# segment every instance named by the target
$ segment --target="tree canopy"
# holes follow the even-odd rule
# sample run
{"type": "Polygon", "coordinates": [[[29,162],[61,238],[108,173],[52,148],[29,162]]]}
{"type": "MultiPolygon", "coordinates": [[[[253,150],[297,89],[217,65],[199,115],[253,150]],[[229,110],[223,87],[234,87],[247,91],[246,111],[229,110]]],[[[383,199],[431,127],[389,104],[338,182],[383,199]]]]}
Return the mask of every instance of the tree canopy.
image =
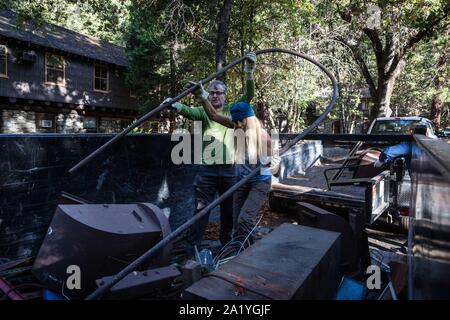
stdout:
{"type": "MultiPolygon", "coordinates": [[[[340,98],[331,118],[338,121],[340,132],[351,132],[380,114],[405,115],[425,115],[432,118],[438,126],[450,126],[449,103],[448,29],[450,24],[450,4],[445,0],[416,0],[412,1],[384,0],[361,1],[301,0],[169,0],[161,1],[127,0],[89,0],[85,1],[65,0],[1,0],[1,6],[18,12],[21,18],[52,22],[126,47],[131,65],[127,77],[131,89],[138,95],[143,113],[158,105],[164,98],[178,94],[188,81],[198,81],[232,60],[254,50],[273,47],[290,48],[310,55],[331,69],[339,82],[340,98]],[[361,106],[369,105],[369,112],[361,106]]],[[[256,75],[257,95],[255,101],[259,116],[266,127],[284,132],[299,131],[314,119],[329,97],[331,88],[329,82],[318,69],[304,61],[284,55],[259,56],[256,75]]],[[[230,100],[239,95],[244,84],[242,68],[235,68],[226,74],[230,100]]]]}

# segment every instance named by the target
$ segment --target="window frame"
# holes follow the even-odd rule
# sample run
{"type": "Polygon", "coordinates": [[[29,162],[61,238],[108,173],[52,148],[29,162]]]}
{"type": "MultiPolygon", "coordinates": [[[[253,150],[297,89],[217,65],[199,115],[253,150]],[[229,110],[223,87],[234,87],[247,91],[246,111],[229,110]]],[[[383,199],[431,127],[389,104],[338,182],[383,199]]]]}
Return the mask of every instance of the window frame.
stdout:
{"type": "MultiPolygon", "coordinates": [[[[45,67],[44,65],[45,71],[45,76],[44,83],[47,84],[55,85],[60,86],[65,86],[66,84],[66,80],[65,67],[66,65],[64,56],[56,53],[46,52],[45,55],[45,67]],[[58,82],[48,81],[47,77],[48,75],[47,68],[48,70],[48,56],[50,55],[55,55],[61,57],[63,60],[63,69],[62,67],[63,74],[63,78],[62,82],[58,82]]],[[[51,69],[58,70],[54,68],[53,68],[51,69]]]]}
{"type": "Polygon", "coordinates": [[[98,131],[99,123],[99,117],[93,116],[84,116],[83,119],[83,129],[90,130],[95,130],[96,132],[98,131]],[[85,127],[85,121],[87,120],[94,120],[95,122],[95,127],[85,127]]]}
{"type": "Polygon", "coordinates": [[[0,78],[8,78],[8,48],[6,44],[0,44],[0,47],[3,47],[5,50],[5,73],[0,73],[0,78]]]}
{"type": "Polygon", "coordinates": [[[108,93],[112,92],[110,91],[109,80],[109,73],[110,75],[109,69],[107,65],[100,64],[98,63],[94,63],[93,68],[93,91],[95,92],[108,93]],[[106,75],[106,90],[96,89],[95,84],[96,77],[97,78],[101,79],[105,79],[105,78],[97,77],[96,76],[96,67],[106,68],[107,73],[106,75]]]}

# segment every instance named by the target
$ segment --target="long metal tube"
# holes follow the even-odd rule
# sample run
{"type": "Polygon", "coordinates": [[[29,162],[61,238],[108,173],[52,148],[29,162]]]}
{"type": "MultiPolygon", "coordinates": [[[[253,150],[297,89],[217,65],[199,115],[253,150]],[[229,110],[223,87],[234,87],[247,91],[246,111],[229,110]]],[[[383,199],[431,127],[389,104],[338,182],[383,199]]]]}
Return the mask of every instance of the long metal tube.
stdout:
{"type": "MultiPolygon", "coordinates": [[[[93,300],[99,298],[118,282],[167,245],[178,238],[182,233],[213,209],[251,178],[259,173],[260,169],[264,166],[260,166],[234,185],[219,197],[195,215],[189,220],[175,230],[168,236],[147,251],[114,276],[105,284],[86,297],[86,300],[93,300]]],[[[307,55],[290,50],[277,48],[259,50],[255,52],[257,55],[261,54],[278,52],[293,55],[304,59],[316,65],[330,78],[333,88],[333,92],[331,100],[324,112],[307,128],[282,148],[278,154],[282,155],[305,136],[313,130],[322,122],[323,122],[335,105],[338,95],[338,86],[335,78],[324,66],[307,55]]],[[[199,81],[203,84],[243,61],[246,57],[241,57],[206,79],[199,81]]],[[[74,167],[72,172],[91,159],[105,148],[119,139],[116,136],[100,148],[94,152],[87,158],[74,167]]],[[[169,102],[157,108],[159,110],[180,99],[196,88],[191,87],[169,102]]],[[[137,121],[141,123],[150,117],[153,113],[158,112],[154,110],[137,121]]],[[[130,127],[117,135],[121,137],[131,130],[130,127]]]]}
{"type": "MultiPolygon", "coordinates": [[[[177,96],[173,98],[169,101],[158,106],[153,109],[126,128],[90,154],[69,170],[69,173],[73,173],[86,164],[92,160],[109,147],[120,139],[126,135],[132,130],[145,122],[154,115],[176,102],[180,100],[196,89],[199,86],[197,85],[188,88],[181,93],[177,96]]],[[[246,58],[242,57],[231,63],[212,75],[206,78],[199,81],[202,84],[206,83],[220,75],[241,62],[246,58]]]]}
{"type": "MultiPolygon", "coordinates": [[[[196,89],[198,85],[188,88],[169,101],[158,106],[153,109],[126,128],[90,154],[69,170],[69,173],[73,173],[85,165],[96,157],[135,128],[141,125],[154,115],[178,101],[196,89]]],[[[316,65],[325,72],[329,76],[327,72],[325,68],[307,55],[290,50],[278,48],[273,48],[269,49],[264,49],[255,51],[256,55],[279,52],[294,55],[300,57],[309,61],[316,65]]],[[[238,64],[244,61],[246,57],[240,57],[224,67],[220,70],[206,78],[199,81],[202,85],[212,80],[238,64]]]]}

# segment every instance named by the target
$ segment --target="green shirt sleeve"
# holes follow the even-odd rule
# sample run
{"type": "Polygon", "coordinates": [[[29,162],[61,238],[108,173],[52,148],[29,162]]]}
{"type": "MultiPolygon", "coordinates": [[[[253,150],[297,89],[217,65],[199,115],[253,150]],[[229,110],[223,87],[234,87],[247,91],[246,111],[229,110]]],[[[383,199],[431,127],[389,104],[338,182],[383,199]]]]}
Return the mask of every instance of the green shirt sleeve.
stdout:
{"type": "Polygon", "coordinates": [[[205,118],[206,113],[205,112],[202,107],[193,107],[191,108],[185,105],[182,105],[182,109],[179,112],[181,115],[191,120],[196,121],[203,121],[205,118]]]}
{"type": "Polygon", "coordinates": [[[254,80],[247,80],[246,83],[245,89],[243,95],[237,100],[240,101],[245,101],[250,103],[254,96],[255,90],[255,84],[254,80]]]}

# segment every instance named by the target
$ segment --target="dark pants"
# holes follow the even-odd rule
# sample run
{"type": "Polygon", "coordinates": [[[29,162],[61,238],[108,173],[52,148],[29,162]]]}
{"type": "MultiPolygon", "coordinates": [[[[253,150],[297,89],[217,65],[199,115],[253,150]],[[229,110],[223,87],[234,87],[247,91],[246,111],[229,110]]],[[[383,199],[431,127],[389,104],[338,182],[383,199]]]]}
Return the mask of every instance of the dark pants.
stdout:
{"type": "MultiPolygon", "coordinates": [[[[232,165],[202,165],[197,173],[194,182],[194,195],[195,207],[194,216],[209,204],[214,201],[216,194],[221,195],[236,183],[235,171],[232,165]]],[[[233,225],[233,196],[231,195],[220,204],[220,233],[219,238],[222,245],[224,245],[230,241],[233,225]]],[[[199,247],[209,220],[210,211],[195,224],[190,228],[190,235],[187,240],[188,242],[186,251],[188,255],[193,255],[195,246],[199,247]]]]}
{"type": "Polygon", "coordinates": [[[249,235],[253,228],[255,228],[257,215],[263,204],[271,185],[271,179],[261,181],[247,182],[235,191],[234,195],[233,222],[233,238],[243,242],[248,235],[249,243],[253,243],[252,235],[249,235]]]}

